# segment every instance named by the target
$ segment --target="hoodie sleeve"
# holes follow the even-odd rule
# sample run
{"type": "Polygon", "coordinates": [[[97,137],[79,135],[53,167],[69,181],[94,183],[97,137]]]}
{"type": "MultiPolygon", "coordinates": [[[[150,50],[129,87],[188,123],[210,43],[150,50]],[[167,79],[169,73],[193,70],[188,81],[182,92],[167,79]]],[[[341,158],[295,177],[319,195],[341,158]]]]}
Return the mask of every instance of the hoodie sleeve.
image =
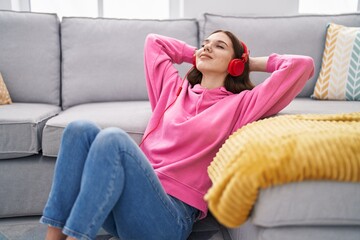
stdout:
{"type": "Polygon", "coordinates": [[[246,124],[256,120],[276,114],[288,105],[304,87],[306,83],[312,76],[314,72],[314,63],[312,58],[306,56],[294,55],[283,55],[273,54],[269,56],[266,71],[272,74],[265,81],[249,91],[244,92],[243,95],[240,93],[242,99],[238,108],[239,117],[234,130],[246,124]]]}
{"type": "Polygon", "coordinates": [[[172,38],[154,34],[149,34],[146,39],[145,44],[145,74],[149,98],[151,105],[153,111],[161,95],[166,95],[168,96],[173,92],[177,91],[176,87],[181,79],[176,69],[173,65],[174,63],[179,64],[186,62],[191,63],[195,51],[195,47],[188,45],[184,42],[172,38]]]}

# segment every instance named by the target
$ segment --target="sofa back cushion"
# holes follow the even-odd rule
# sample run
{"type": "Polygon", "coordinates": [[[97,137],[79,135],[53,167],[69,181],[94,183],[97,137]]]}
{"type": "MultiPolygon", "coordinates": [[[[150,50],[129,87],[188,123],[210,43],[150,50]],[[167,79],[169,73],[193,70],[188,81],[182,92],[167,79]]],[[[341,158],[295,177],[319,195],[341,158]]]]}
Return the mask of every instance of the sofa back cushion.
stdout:
{"type": "MultiPolygon", "coordinates": [[[[218,29],[225,29],[233,32],[242,40],[246,43],[250,51],[250,56],[265,56],[275,52],[281,54],[298,54],[311,56],[314,60],[315,64],[315,74],[306,85],[299,96],[304,97],[310,97],[313,92],[316,80],[320,70],[326,35],[327,25],[331,22],[353,27],[360,27],[360,13],[348,13],[350,14],[328,15],[305,15],[289,16],[267,17],[251,17],[247,16],[243,17],[221,16],[219,15],[205,14],[204,25],[204,37],[218,29]]],[[[251,78],[254,83],[258,84],[264,80],[268,75],[264,73],[252,73],[251,78]]]]}
{"type": "Polygon", "coordinates": [[[49,14],[7,11],[0,11],[0,71],[6,81],[7,88],[10,93],[13,102],[44,103],[56,105],[60,105],[60,47],[59,18],[54,14],[49,14]]]}
{"type": "MultiPolygon", "coordinates": [[[[143,55],[145,38],[148,33],[156,33],[180,39],[197,47],[198,41],[198,28],[197,21],[193,19],[176,20],[147,20],[113,19],[98,19],[71,17],[65,17],[62,21],[61,29],[62,43],[62,101],[64,109],[83,103],[99,102],[120,101],[147,100],[147,94],[144,70],[143,55]]],[[[184,74],[186,66],[183,66],[181,73],[184,74]]]]}

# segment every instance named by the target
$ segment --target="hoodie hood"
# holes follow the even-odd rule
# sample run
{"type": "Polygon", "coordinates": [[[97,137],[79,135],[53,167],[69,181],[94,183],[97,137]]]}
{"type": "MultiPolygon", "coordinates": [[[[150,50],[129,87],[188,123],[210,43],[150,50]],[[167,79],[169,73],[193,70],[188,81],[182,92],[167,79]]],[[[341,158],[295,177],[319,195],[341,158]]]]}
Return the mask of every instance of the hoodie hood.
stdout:
{"type": "Polygon", "coordinates": [[[185,98],[187,103],[184,104],[188,110],[192,115],[196,115],[200,113],[211,106],[215,104],[224,98],[230,95],[234,95],[233,93],[228,91],[223,87],[216,88],[212,89],[208,89],[203,87],[199,84],[196,84],[193,88],[189,83],[187,95],[188,94],[187,98],[185,98]],[[193,105],[191,108],[189,104],[193,105]]]}

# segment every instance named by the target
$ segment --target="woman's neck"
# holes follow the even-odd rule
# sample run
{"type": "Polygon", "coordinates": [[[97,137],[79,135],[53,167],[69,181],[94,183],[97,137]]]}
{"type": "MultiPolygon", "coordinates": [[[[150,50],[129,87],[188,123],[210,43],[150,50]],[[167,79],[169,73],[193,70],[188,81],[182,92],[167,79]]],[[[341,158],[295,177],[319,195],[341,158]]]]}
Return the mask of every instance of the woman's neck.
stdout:
{"type": "Polygon", "coordinates": [[[208,76],[203,75],[201,82],[201,86],[208,89],[212,89],[219,88],[223,86],[224,86],[224,81],[225,77],[223,76],[213,75],[215,76],[208,76]]]}

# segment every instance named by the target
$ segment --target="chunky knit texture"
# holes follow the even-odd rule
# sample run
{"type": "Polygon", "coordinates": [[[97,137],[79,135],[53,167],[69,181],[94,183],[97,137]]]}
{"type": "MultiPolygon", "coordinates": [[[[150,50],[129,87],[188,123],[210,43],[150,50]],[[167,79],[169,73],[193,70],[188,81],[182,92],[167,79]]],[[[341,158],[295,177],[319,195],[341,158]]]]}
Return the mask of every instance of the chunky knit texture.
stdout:
{"type": "Polygon", "coordinates": [[[320,115],[307,114],[301,115],[282,115],[262,120],[246,125],[233,134],[221,148],[207,170],[213,183],[205,197],[214,216],[223,224],[229,227],[237,227],[246,221],[261,189],[276,185],[299,181],[314,180],[360,181],[360,111],[359,113],[320,115]]]}

